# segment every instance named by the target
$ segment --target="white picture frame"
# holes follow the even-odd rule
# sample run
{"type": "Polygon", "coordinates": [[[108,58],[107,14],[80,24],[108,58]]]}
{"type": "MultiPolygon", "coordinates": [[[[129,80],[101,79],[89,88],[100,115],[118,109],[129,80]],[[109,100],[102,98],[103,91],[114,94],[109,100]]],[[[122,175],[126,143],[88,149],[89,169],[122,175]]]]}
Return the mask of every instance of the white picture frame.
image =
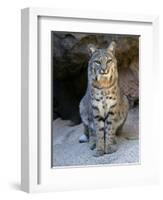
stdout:
{"type": "Polygon", "coordinates": [[[22,17],[21,26],[22,36],[21,41],[22,47],[21,51],[22,55],[21,63],[22,67],[21,75],[22,79],[21,83],[22,101],[21,146],[21,184],[22,190],[27,192],[50,191],[68,190],[77,189],[86,189],[105,188],[117,186],[155,184],[159,182],[159,157],[157,153],[159,151],[157,141],[153,142],[154,137],[158,138],[157,123],[154,116],[155,112],[153,102],[156,102],[157,92],[154,88],[157,84],[158,60],[158,16],[145,16],[99,12],[68,10],[64,10],[41,8],[26,8],[21,11],[22,17]],[[53,169],[50,162],[51,158],[51,139],[50,133],[51,129],[50,125],[51,115],[51,102],[50,98],[51,94],[50,86],[50,54],[49,41],[50,37],[46,37],[49,30],[67,31],[90,32],[99,32],[99,27],[104,34],[109,32],[105,25],[108,23],[113,24],[114,33],[123,33],[138,34],[142,35],[140,53],[140,64],[141,68],[140,79],[140,95],[141,99],[140,108],[140,121],[141,161],[139,165],[127,166],[109,166],[100,167],[96,166],[90,167],[64,168],[53,169]],[[46,44],[40,42],[39,31],[42,35],[41,38],[46,40],[46,44]],[[39,56],[43,54],[45,59],[40,59],[39,56]],[[154,93],[151,97],[151,87],[154,93]],[[152,114],[149,117],[149,107],[152,114]],[[41,50],[42,45],[45,45],[43,50],[41,50]],[[45,65],[49,67],[45,68],[45,65]],[[42,71],[40,74],[40,68],[42,71]]]}

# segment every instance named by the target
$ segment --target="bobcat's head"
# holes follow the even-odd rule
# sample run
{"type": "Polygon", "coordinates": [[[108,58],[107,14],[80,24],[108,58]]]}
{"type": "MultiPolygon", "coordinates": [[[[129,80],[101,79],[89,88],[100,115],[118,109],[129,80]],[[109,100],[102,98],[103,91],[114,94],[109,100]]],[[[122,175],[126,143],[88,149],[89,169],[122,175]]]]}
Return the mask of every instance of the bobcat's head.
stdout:
{"type": "Polygon", "coordinates": [[[97,49],[94,45],[90,44],[89,46],[89,50],[91,57],[89,63],[88,75],[89,77],[87,78],[91,79],[96,86],[97,87],[102,88],[111,87],[117,79],[118,78],[117,67],[117,61],[115,57],[115,52],[116,44],[113,40],[113,42],[111,42],[107,49],[97,49]]]}

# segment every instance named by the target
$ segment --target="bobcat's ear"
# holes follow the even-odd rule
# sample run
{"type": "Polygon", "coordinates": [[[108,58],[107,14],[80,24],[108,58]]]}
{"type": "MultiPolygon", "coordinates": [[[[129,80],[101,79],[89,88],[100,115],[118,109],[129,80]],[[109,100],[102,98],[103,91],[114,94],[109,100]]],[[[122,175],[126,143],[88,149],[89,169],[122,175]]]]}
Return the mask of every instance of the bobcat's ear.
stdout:
{"type": "Polygon", "coordinates": [[[89,44],[88,46],[88,50],[90,57],[97,49],[97,47],[93,44],[89,44]]]}
{"type": "Polygon", "coordinates": [[[107,52],[111,52],[114,56],[115,55],[116,43],[115,41],[112,41],[108,47],[107,50],[107,52]]]}

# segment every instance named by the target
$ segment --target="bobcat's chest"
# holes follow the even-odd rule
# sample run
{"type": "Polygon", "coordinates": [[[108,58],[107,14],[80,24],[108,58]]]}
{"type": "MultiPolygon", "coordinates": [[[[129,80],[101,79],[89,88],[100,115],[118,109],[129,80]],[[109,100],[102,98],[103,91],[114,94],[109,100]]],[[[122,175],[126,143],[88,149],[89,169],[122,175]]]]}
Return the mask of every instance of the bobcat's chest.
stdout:
{"type": "Polygon", "coordinates": [[[105,118],[105,115],[106,117],[109,111],[113,104],[114,105],[116,103],[116,99],[112,97],[112,96],[108,90],[99,90],[95,89],[94,91],[93,89],[92,98],[92,104],[93,112],[105,118]]]}

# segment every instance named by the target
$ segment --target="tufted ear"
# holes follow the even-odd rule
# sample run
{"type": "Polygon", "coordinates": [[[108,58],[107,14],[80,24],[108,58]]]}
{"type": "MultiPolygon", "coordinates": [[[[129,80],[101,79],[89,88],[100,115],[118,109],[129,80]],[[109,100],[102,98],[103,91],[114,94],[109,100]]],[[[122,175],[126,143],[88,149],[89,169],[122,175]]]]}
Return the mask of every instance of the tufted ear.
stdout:
{"type": "Polygon", "coordinates": [[[93,44],[89,44],[88,46],[88,50],[90,57],[97,49],[97,47],[93,44]]]}
{"type": "Polygon", "coordinates": [[[107,52],[111,52],[114,56],[115,55],[116,43],[115,41],[112,41],[108,47],[107,50],[107,52]]]}

